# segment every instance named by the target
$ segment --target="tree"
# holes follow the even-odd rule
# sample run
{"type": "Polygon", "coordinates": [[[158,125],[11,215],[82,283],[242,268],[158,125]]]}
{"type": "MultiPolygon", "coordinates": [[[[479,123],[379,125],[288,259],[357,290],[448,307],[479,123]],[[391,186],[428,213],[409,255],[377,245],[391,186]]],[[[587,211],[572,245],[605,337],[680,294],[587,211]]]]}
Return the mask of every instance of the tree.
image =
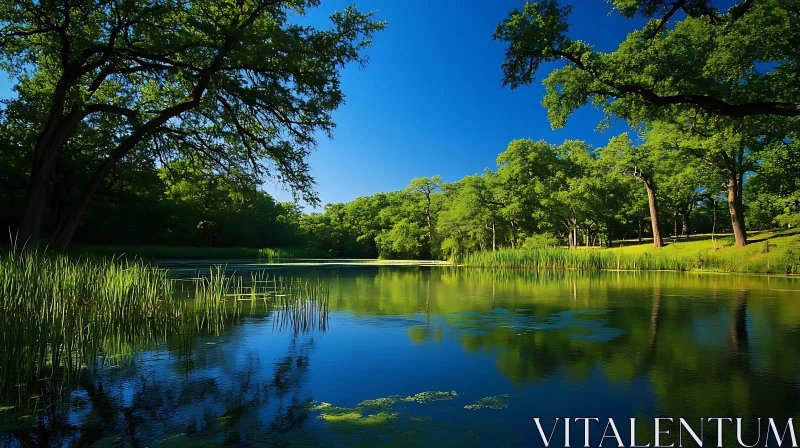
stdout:
{"type": "Polygon", "coordinates": [[[207,167],[203,169],[183,161],[176,161],[162,167],[159,173],[163,181],[166,197],[172,201],[172,219],[173,241],[191,245],[237,247],[284,247],[298,240],[296,236],[301,212],[294,204],[276,203],[273,198],[252,183],[238,183],[224,174],[207,167]]]}
{"type": "Polygon", "coordinates": [[[735,119],[697,115],[692,117],[684,117],[682,121],[691,123],[687,125],[681,123],[680,117],[672,122],[657,122],[653,124],[653,130],[649,135],[685,154],[692,157],[707,169],[712,177],[724,180],[732,226],[737,246],[745,246],[747,242],[744,196],[743,194],[746,176],[759,170],[761,159],[777,148],[790,143],[799,123],[797,118],[788,119],[783,117],[748,117],[741,119],[735,119]]]}
{"type": "Polygon", "coordinates": [[[424,204],[424,210],[427,230],[428,232],[428,245],[430,254],[435,257],[436,248],[434,236],[434,215],[437,213],[440,206],[440,201],[435,201],[434,194],[442,191],[442,180],[438,174],[430,178],[426,177],[413,179],[406,188],[406,192],[422,194],[424,204]]]}
{"type": "Polygon", "coordinates": [[[469,184],[473,181],[473,177],[467,177],[457,182],[444,185],[443,190],[444,202],[436,221],[437,231],[441,238],[441,253],[451,258],[455,258],[466,253],[483,247],[483,240],[484,230],[483,225],[480,221],[482,214],[480,204],[475,196],[474,191],[469,184]]]}
{"type": "Polygon", "coordinates": [[[545,78],[546,95],[543,101],[553,128],[562,127],[575,109],[589,103],[603,108],[607,120],[614,116],[625,119],[634,127],[667,123],[677,135],[692,141],[693,151],[726,179],[732,224],[738,247],[747,244],[742,195],[746,173],[758,166],[755,154],[777,141],[785,140],[800,114],[800,82],[796,75],[800,47],[794,44],[800,36],[800,5],[796,0],[740,1],[723,14],[708,0],[679,0],[669,1],[618,0],[613,3],[626,18],[638,14],[652,19],[643,29],[630,33],[615,52],[607,53],[597,52],[588,44],[567,37],[570,7],[562,7],[554,0],[547,0],[537,3],[527,3],[522,11],[516,10],[496,29],[495,38],[508,43],[503,70],[504,83],[515,88],[531,83],[541,63],[563,59],[568,63],[545,78]],[[686,14],[684,19],[671,23],[678,10],[686,14]]]}
{"type": "Polygon", "coordinates": [[[605,53],[594,50],[591,44],[568,38],[570,6],[561,6],[556,0],[544,0],[526,4],[522,10],[514,10],[509,17],[498,25],[494,38],[508,44],[503,65],[503,83],[514,88],[530,84],[542,63],[565,60],[567,65],[552,72],[544,81],[547,93],[543,101],[553,127],[561,127],[572,112],[588,102],[603,107],[608,116],[615,115],[636,124],[679,112],[698,111],[720,116],[739,117],[761,115],[800,116],[800,82],[796,75],[800,47],[796,43],[800,37],[800,5],[797,0],[740,0],[725,13],[721,13],[708,0],[617,0],[612,3],[626,18],[638,14],[651,19],[642,29],[630,33],[615,52],[605,53]],[[674,14],[681,9],[687,15],[683,20],[673,21],[674,14]]]}
{"type": "Polygon", "coordinates": [[[633,145],[627,133],[612,138],[607,146],[601,150],[601,158],[605,165],[616,171],[634,178],[644,186],[647,193],[654,247],[658,248],[663,247],[663,238],[661,234],[660,224],[659,191],[660,180],[666,180],[664,174],[669,174],[665,169],[670,163],[669,158],[673,156],[669,150],[657,142],[651,142],[639,145],[633,145]]]}
{"type": "Polygon", "coordinates": [[[556,187],[557,179],[552,175],[558,171],[560,162],[553,146],[542,140],[535,142],[529,139],[513,140],[497,158],[498,167],[494,179],[498,187],[497,195],[500,202],[504,204],[499,213],[508,221],[512,236],[512,243],[524,241],[526,231],[530,234],[551,229],[550,219],[552,215],[551,211],[544,208],[542,201],[556,187]]]}
{"type": "Polygon", "coordinates": [[[748,179],[744,192],[745,198],[749,199],[750,213],[755,225],[764,228],[769,228],[775,225],[790,227],[800,226],[800,143],[794,135],[793,139],[774,143],[774,149],[763,154],[757,174],[748,179]]]}
{"type": "Polygon", "coordinates": [[[365,62],[364,50],[385,24],[351,7],[331,16],[332,30],[320,30],[291,23],[289,18],[319,4],[317,0],[157,2],[87,2],[70,0],[64,3],[0,1],[0,44],[4,69],[17,78],[18,103],[40,110],[29,124],[32,134],[18,138],[34,145],[24,211],[20,220],[19,237],[31,243],[38,242],[52,166],[66,143],[82,130],[103,128],[103,140],[96,141],[101,163],[97,165],[55,239],[57,247],[66,247],[91,200],[113,166],[136,150],[154,150],[170,160],[183,157],[216,164],[232,175],[255,178],[270,174],[289,184],[303,198],[313,203],[316,199],[305,159],[316,143],[315,133],[330,134],[333,128],[331,114],[344,100],[339,81],[339,69],[350,62],[365,62]]]}
{"type": "Polygon", "coordinates": [[[389,230],[383,232],[376,237],[376,243],[379,249],[380,253],[388,258],[411,259],[418,259],[422,256],[423,245],[422,240],[426,231],[416,222],[407,218],[403,218],[392,226],[389,230]]]}

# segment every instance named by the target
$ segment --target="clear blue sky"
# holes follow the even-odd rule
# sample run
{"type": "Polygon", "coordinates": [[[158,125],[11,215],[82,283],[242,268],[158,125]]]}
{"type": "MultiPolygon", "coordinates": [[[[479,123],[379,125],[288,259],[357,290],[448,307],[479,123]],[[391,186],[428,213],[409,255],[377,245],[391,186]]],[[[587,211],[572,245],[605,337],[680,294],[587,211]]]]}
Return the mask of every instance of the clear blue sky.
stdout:
{"type": "MultiPolygon", "coordinates": [[[[521,7],[525,0],[464,0],[408,1],[362,0],[356,4],[361,11],[376,10],[378,19],[390,21],[387,29],[377,36],[369,51],[370,63],[366,70],[355,67],[346,68],[342,78],[346,102],[334,115],[337,126],[333,140],[323,139],[310,161],[322,203],[346,202],[359,196],[404,188],[412,178],[440,174],[445,181],[454,181],[496,166],[495,159],[511,140],[525,138],[560,143],[566,139],[582,139],[596,146],[605,144],[611,136],[629,129],[622,122],[603,132],[594,130],[603,115],[591,106],[578,111],[564,129],[552,130],[541,102],[544,92],[541,81],[555,65],[544,66],[534,85],[514,91],[500,86],[504,44],[491,41],[496,25],[516,7],[521,7]]],[[[641,25],[642,21],[622,19],[605,0],[573,0],[571,37],[593,43],[598,50],[613,51],[631,30],[641,25]]],[[[321,8],[308,16],[312,23],[323,27],[330,12],[352,4],[346,0],[322,0],[321,8]]],[[[272,185],[264,189],[280,199],[288,199],[289,195],[272,185]]]]}
{"type": "MultiPolygon", "coordinates": [[[[559,143],[566,139],[582,139],[596,146],[605,144],[610,137],[628,128],[621,122],[604,132],[594,131],[602,114],[590,106],[578,111],[564,129],[552,130],[541,102],[544,92],[541,81],[555,65],[543,66],[535,84],[515,91],[500,86],[504,45],[491,40],[496,25],[525,0],[362,0],[356,4],[361,11],[377,10],[377,19],[390,21],[387,29],[377,36],[369,51],[370,63],[365,70],[353,65],[344,71],[342,81],[347,101],[334,115],[337,126],[333,140],[321,139],[318,150],[311,156],[310,163],[322,203],[349,201],[359,196],[404,188],[412,178],[440,174],[445,181],[451,181],[495,167],[496,157],[512,139],[527,138],[559,143]]],[[[572,0],[571,37],[584,40],[605,51],[614,50],[627,33],[641,25],[641,21],[622,19],[605,0],[572,0]]],[[[322,0],[322,6],[310,12],[307,20],[319,27],[329,27],[328,14],[352,4],[352,0],[322,0]]],[[[282,200],[290,200],[289,194],[273,184],[266,184],[265,190],[282,200]]],[[[0,81],[0,99],[10,96],[9,82],[4,75],[0,81]]]]}

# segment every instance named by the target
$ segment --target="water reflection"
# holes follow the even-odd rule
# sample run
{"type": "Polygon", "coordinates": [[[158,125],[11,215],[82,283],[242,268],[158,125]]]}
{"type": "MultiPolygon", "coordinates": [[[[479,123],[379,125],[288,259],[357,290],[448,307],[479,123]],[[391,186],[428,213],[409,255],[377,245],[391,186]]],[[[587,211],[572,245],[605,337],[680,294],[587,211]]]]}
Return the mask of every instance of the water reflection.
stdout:
{"type": "MultiPolygon", "coordinates": [[[[800,418],[800,299],[785,291],[799,289],[800,279],[677,273],[569,273],[547,274],[430,268],[292,268],[285,275],[321,279],[330,289],[326,319],[304,318],[298,321],[322,322],[304,332],[280,326],[292,321],[275,310],[231,321],[217,334],[194,334],[179,343],[175,334],[161,346],[139,354],[127,365],[83,371],[79,387],[62,402],[37,397],[37,409],[0,411],[0,446],[82,446],[108,443],[122,446],[183,445],[349,446],[355,444],[374,446],[487,446],[541,446],[530,417],[590,416],[640,419],[642,444],[651,430],[652,417],[741,417],[752,423],[758,418],[800,418]],[[423,403],[426,397],[447,397],[423,403]]],[[[755,440],[755,425],[745,426],[745,440],[755,440]]],[[[715,428],[708,426],[704,437],[715,441],[715,428]]]]}
{"type": "MultiPolygon", "coordinates": [[[[759,417],[798,418],[800,411],[795,405],[800,397],[800,300],[784,291],[797,288],[798,279],[768,277],[666,273],[529,274],[508,272],[428,270],[405,272],[379,270],[374,277],[339,279],[340,288],[331,295],[334,308],[357,315],[415,316],[424,313],[424,318],[408,324],[408,338],[415,344],[442,344],[449,339],[457,341],[468,353],[491,355],[498,370],[520,389],[562,378],[577,386],[595,382],[598,370],[606,382],[623,389],[626,396],[642,402],[640,417],[666,416],[696,418],[723,415],[754,420],[759,417]]],[[[572,415],[585,415],[580,387],[561,389],[560,398],[574,403],[572,415]]],[[[622,418],[630,417],[615,403],[606,403],[602,412],[622,418]]],[[[716,437],[714,429],[709,429],[705,437],[716,437]]],[[[547,407],[538,407],[548,416],[547,407]]],[[[735,437],[735,431],[724,436],[735,437]]]]}
{"type": "Polygon", "coordinates": [[[283,355],[270,366],[262,366],[258,358],[251,355],[229,371],[223,366],[207,369],[197,369],[190,375],[180,378],[168,374],[161,363],[143,362],[134,367],[97,373],[85,372],[80,377],[80,386],[64,401],[46,406],[34,412],[32,418],[20,415],[4,422],[0,446],[149,446],[157,442],[175,446],[189,443],[193,446],[239,445],[254,442],[277,441],[285,434],[302,426],[309,416],[310,397],[304,389],[304,383],[309,371],[314,343],[313,339],[293,339],[283,355]],[[271,375],[264,377],[264,371],[272,371],[271,375]]]}

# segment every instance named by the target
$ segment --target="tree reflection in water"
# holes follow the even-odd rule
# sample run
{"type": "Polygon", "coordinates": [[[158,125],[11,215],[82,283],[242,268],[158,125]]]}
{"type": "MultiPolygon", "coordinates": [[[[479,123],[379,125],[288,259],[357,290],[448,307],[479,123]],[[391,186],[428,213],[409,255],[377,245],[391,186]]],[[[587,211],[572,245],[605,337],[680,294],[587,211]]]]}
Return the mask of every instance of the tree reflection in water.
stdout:
{"type": "MultiPolygon", "coordinates": [[[[237,360],[238,352],[232,343],[222,342],[225,334],[203,328],[180,324],[157,345],[142,345],[141,351],[132,353],[123,362],[113,365],[97,365],[82,369],[77,377],[68,382],[41,381],[34,387],[21,385],[18,396],[5,396],[4,401],[11,404],[0,408],[0,446],[148,446],[159,442],[174,445],[186,444],[216,446],[221,443],[239,445],[255,440],[277,440],[284,434],[301,427],[308,418],[311,397],[305,395],[304,388],[314,345],[314,336],[326,332],[328,323],[328,310],[313,305],[293,308],[265,309],[252,308],[247,314],[230,318],[272,319],[272,332],[286,334],[290,342],[284,354],[264,369],[257,355],[251,353],[243,360],[237,360]]],[[[138,339],[159,340],[154,335],[137,333],[124,343],[136,347],[138,339]]],[[[234,340],[239,329],[232,320],[226,327],[234,340]]]]}
{"type": "MultiPolygon", "coordinates": [[[[690,422],[722,415],[744,418],[744,440],[755,440],[756,418],[798,419],[800,347],[800,302],[781,291],[796,289],[795,279],[667,273],[576,273],[544,274],[471,270],[382,268],[363,271],[329,271],[330,307],[335,330],[323,340],[313,338],[328,327],[327,318],[310,333],[280,332],[280,322],[307,322],[310,318],[276,319],[261,328],[258,320],[228,326],[222,335],[184,337],[186,343],[166,342],[167,350],[149,353],[148,357],[173,356],[168,362],[156,359],[125,368],[86,371],[67,403],[47,398],[47,388],[42,388],[33,417],[12,423],[0,410],[0,434],[0,445],[80,446],[95,443],[140,447],[161,441],[169,445],[320,445],[315,437],[367,445],[420,444],[486,445],[484,436],[498,438],[500,424],[508,440],[537,443],[529,416],[545,416],[556,407],[567,416],[592,415],[602,403],[603,416],[638,419],[637,434],[653,436],[652,417],[681,417],[690,422]],[[457,389],[451,400],[423,406],[408,398],[416,392],[457,389]],[[247,335],[256,335],[255,342],[269,348],[286,341],[286,351],[265,356],[247,335]],[[312,370],[311,353],[318,352],[312,370]]],[[[714,425],[706,425],[706,440],[716,440],[714,425]]]]}
{"type": "Polygon", "coordinates": [[[80,385],[67,401],[52,404],[34,412],[32,417],[20,419],[15,427],[1,429],[7,434],[0,436],[0,446],[149,446],[159,442],[174,445],[190,444],[194,446],[240,445],[256,441],[280,440],[281,435],[300,428],[308,419],[311,397],[304,395],[304,383],[308,373],[314,344],[313,338],[304,337],[292,339],[285,355],[274,362],[271,376],[264,377],[262,367],[257,357],[252,356],[239,368],[229,374],[214,376],[209,372],[195,372],[180,380],[163,373],[164,366],[141,368],[130,376],[124,371],[83,372],[80,379],[80,385]]]}

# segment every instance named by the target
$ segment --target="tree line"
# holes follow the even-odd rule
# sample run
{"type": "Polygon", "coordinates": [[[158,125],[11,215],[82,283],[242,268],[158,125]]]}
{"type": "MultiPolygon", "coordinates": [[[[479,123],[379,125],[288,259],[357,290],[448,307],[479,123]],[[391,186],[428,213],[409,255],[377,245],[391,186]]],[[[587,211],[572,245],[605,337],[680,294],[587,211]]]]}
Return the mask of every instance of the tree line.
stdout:
{"type": "Polygon", "coordinates": [[[493,37],[506,45],[501,80],[514,90],[533,83],[543,64],[559,63],[544,80],[544,105],[553,128],[563,127],[574,110],[592,104],[606,113],[600,129],[614,120],[625,120],[632,130],[595,149],[578,140],[556,145],[530,140],[516,140],[499,156],[497,168],[447,184],[437,177],[414,179],[406,190],[360,198],[346,204],[330,204],[323,213],[304,215],[296,205],[279,203],[258,188],[265,178],[278,179],[308,204],[319,204],[306,161],[319,135],[332,135],[332,114],[344,101],[339,71],[350,63],[365,64],[368,45],[387,24],[352,7],[332,15],[330,30],[298,25],[294,19],[320,4],[317,0],[204,0],[189,2],[0,0],[0,67],[13,78],[15,95],[0,106],[1,223],[17,241],[63,249],[72,241],[251,246],[304,245],[323,248],[334,256],[441,258],[476,250],[547,245],[597,245],[646,234],[660,247],[666,234],[731,230],[739,247],[747,244],[747,228],[797,225],[800,194],[798,133],[800,129],[800,0],[739,0],[724,12],[710,0],[614,0],[611,5],[623,16],[649,19],[609,53],[569,37],[571,7],[552,0],[529,2],[500,22],[493,37]]]}
{"type": "MultiPolygon", "coordinates": [[[[617,240],[652,238],[654,246],[661,247],[664,235],[687,237],[693,233],[730,232],[740,223],[753,229],[800,225],[796,185],[800,184],[800,163],[795,142],[768,146],[757,154],[748,153],[747,178],[739,195],[742,216],[735,213],[727,180],[728,165],[707,163],[708,154],[683,148],[679,132],[664,126],[652,128],[642,135],[621,134],[610,139],[606,146],[594,148],[582,141],[570,140],[558,145],[528,139],[514,140],[497,158],[497,168],[447,183],[438,176],[415,178],[402,190],[360,197],[348,203],[327,204],[321,213],[305,213],[295,202],[277,202],[255,182],[243,182],[215,169],[179,160],[159,165],[150,159],[127,159],[112,172],[104,189],[99,192],[76,234],[76,241],[86,243],[181,245],[216,247],[315,247],[337,257],[427,258],[452,258],[472,251],[553,246],[611,245],[617,240]]],[[[56,225],[62,212],[58,206],[78,194],[82,179],[89,175],[87,165],[79,159],[60,164],[45,228],[56,225]]],[[[0,199],[9,206],[2,210],[1,220],[9,224],[24,206],[24,177],[17,166],[3,165],[0,199]]]]}
{"type": "MultiPolygon", "coordinates": [[[[787,154],[793,159],[798,156],[796,140],[800,129],[800,44],[800,0],[741,0],[723,11],[711,0],[612,0],[612,5],[624,18],[639,16],[648,19],[645,26],[628,34],[617,50],[607,53],[596,50],[590,43],[569,38],[571,7],[556,0],[543,0],[526,3],[498,25],[494,37],[507,45],[503,65],[503,83],[514,89],[531,84],[543,63],[563,62],[543,80],[546,92],[542,103],[554,128],[563,127],[573,111],[589,103],[605,111],[604,127],[613,119],[623,119],[634,129],[647,135],[643,156],[653,162],[650,147],[666,146],[676,152],[694,155],[694,162],[717,173],[725,182],[732,227],[738,247],[747,244],[743,191],[746,177],[776,152],[787,154]]],[[[647,171],[637,164],[639,158],[634,150],[628,168],[647,186],[652,222],[658,222],[658,199],[647,171]]],[[[786,185],[791,191],[776,199],[774,206],[796,211],[798,183],[787,173],[786,185]]],[[[658,246],[658,229],[654,227],[658,246]]]]}
{"type": "Polygon", "coordinates": [[[736,227],[759,229],[800,225],[800,208],[797,203],[797,188],[789,185],[800,185],[800,162],[788,155],[798,150],[796,143],[780,145],[761,153],[748,169],[749,175],[734,197],[731,193],[726,166],[710,165],[697,153],[674,146],[676,135],[672,129],[654,128],[640,136],[620,135],[612,138],[606,146],[594,148],[581,141],[569,140],[559,145],[527,139],[513,141],[497,158],[497,168],[449,183],[436,176],[413,179],[404,190],[361,197],[348,203],[327,205],[323,213],[314,213],[301,217],[301,230],[306,240],[336,256],[364,256],[390,258],[452,258],[470,252],[503,248],[538,248],[550,246],[610,246],[617,240],[640,240],[650,237],[657,248],[663,245],[664,235],[687,237],[694,233],[732,232],[736,227]]]}

